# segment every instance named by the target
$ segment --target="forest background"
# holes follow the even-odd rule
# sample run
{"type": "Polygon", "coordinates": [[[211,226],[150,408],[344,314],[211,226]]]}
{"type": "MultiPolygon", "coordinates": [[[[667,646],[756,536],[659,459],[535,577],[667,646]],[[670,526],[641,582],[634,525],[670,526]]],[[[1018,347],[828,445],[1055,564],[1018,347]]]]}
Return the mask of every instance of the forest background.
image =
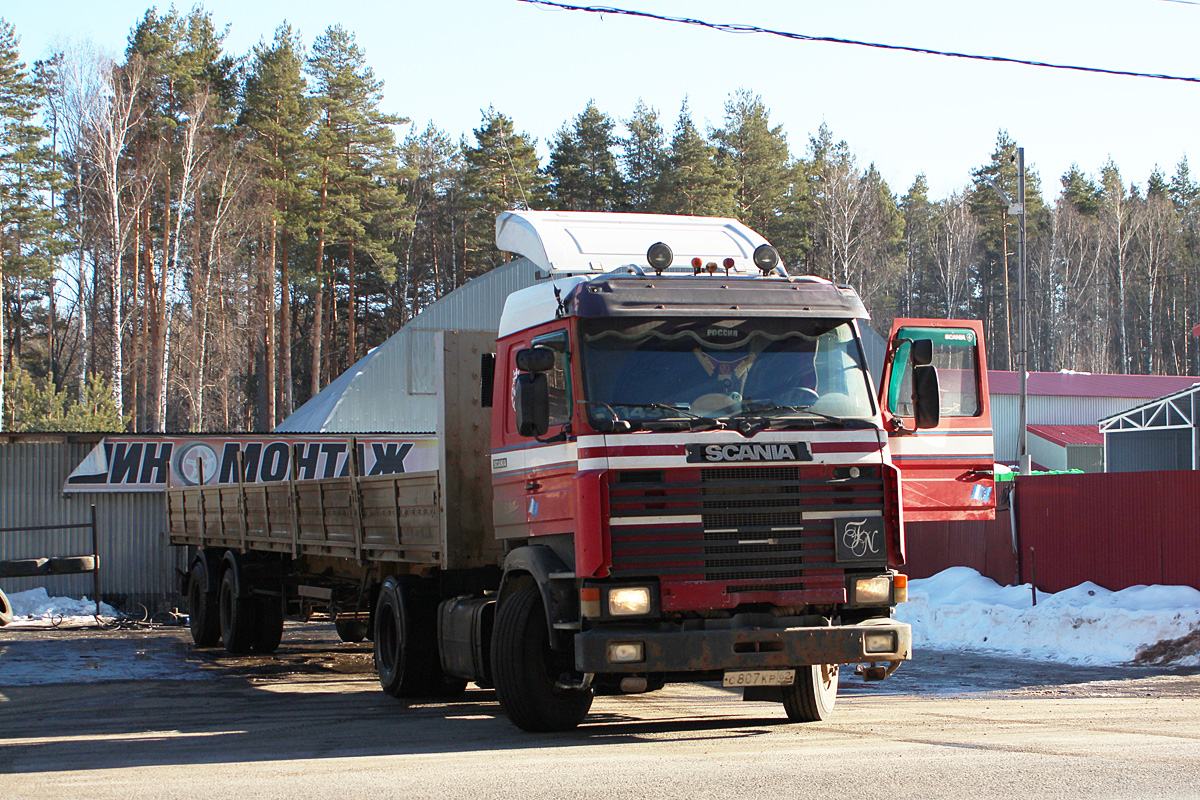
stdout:
{"type": "MultiPolygon", "coordinates": [[[[82,43],[30,64],[22,60],[18,30],[0,21],[0,430],[267,431],[431,302],[510,258],[493,247],[494,214],[512,208],[678,213],[735,216],[774,242],[792,274],[816,274],[857,288],[881,331],[898,315],[983,318],[992,368],[1013,369],[1016,359],[1016,221],[988,181],[1016,196],[1016,145],[1004,130],[958,190],[933,198],[923,175],[900,193],[825,125],[792,142],[752,87],[731,94],[720,126],[699,126],[686,103],[670,119],[643,103],[611,113],[590,101],[552,137],[544,164],[535,139],[500,110],[488,107],[471,135],[458,138],[432,124],[418,131],[382,109],[383,87],[351,32],[335,24],[308,44],[285,24],[245,55],[229,53],[211,15],[199,7],[187,13],[150,11],[132,27],[123,57],[113,60],[82,43]]],[[[1074,165],[1044,195],[1038,174],[1027,172],[1030,369],[1197,375],[1200,351],[1191,333],[1200,316],[1200,191],[1185,161],[1134,183],[1110,160],[1091,174],[1074,165]]]]}

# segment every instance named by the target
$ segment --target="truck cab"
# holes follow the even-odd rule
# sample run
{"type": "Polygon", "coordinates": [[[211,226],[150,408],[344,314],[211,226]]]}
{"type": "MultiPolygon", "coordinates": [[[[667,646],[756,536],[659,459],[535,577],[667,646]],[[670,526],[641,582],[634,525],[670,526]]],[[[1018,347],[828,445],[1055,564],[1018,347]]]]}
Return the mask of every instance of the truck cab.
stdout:
{"type": "Polygon", "coordinates": [[[719,680],[751,699],[780,701],[795,721],[823,720],[834,706],[840,665],[855,664],[866,679],[882,679],[911,656],[911,630],[891,618],[894,605],[905,600],[904,519],[982,518],[994,513],[986,375],[979,323],[901,319],[891,332],[880,393],[870,375],[860,329],[870,317],[855,291],[816,277],[788,277],[770,243],[735,220],[644,215],[508,212],[497,220],[497,246],[533,258],[553,279],[508,297],[491,366],[493,519],[506,553],[491,644],[491,676],[507,714],[521,727],[535,731],[571,727],[585,716],[595,690],[641,692],[671,681],[719,680]]]}

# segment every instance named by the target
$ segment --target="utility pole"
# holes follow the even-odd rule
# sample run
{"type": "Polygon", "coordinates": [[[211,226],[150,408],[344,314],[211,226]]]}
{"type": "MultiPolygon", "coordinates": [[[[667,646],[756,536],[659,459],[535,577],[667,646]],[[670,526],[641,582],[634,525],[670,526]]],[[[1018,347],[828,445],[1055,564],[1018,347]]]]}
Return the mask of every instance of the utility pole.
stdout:
{"type": "MultiPolygon", "coordinates": [[[[1029,475],[1031,471],[1031,458],[1028,451],[1027,418],[1028,329],[1027,312],[1027,280],[1025,182],[1024,147],[1017,147],[1018,173],[1018,189],[1017,212],[1019,225],[1018,252],[1019,271],[1018,288],[1019,339],[1019,367],[1020,375],[1019,388],[1019,466],[1021,475],[1029,475]]],[[[1009,213],[1013,213],[1011,207],[1009,213]]]]}
{"type": "Polygon", "coordinates": [[[982,175],[983,179],[1008,206],[1007,215],[1018,216],[1018,340],[1019,404],[1018,461],[1020,475],[1029,475],[1031,471],[1031,458],[1028,451],[1027,416],[1028,331],[1026,297],[1027,277],[1024,147],[1017,147],[1018,195],[1015,204],[1007,195],[988,175],[982,175]]]}

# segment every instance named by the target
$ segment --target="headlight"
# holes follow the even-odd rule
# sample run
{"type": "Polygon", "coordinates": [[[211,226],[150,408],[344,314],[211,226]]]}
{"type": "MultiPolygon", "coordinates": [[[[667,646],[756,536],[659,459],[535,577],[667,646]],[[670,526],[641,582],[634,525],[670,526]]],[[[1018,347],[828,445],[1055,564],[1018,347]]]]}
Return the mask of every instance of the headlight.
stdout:
{"type": "Polygon", "coordinates": [[[859,605],[882,605],[890,603],[892,594],[891,590],[892,582],[890,576],[885,575],[871,578],[861,578],[855,580],[854,589],[854,604],[859,605]]]}
{"type": "Polygon", "coordinates": [[[624,616],[645,615],[651,612],[651,595],[648,587],[622,587],[611,589],[608,593],[608,611],[611,616],[624,616]]]}

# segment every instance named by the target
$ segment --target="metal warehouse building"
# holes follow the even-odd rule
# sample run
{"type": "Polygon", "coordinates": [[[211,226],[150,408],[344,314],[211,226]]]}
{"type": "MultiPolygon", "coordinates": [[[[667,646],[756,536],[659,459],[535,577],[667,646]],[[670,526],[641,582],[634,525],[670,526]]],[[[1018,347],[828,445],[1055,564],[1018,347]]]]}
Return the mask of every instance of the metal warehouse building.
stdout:
{"type": "Polygon", "coordinates": [[[1171,470],[1193,470],[1200,467],[1200,432],[1197,425],[1200,384],[1193,385],[1101,419],[1099,426],[1105,441],[1105,472],[1121,472],[1171,470]]]}
{"type": "MultiPolygon", "coordinates": [[[[1129,410],[1149,400],[1190,388],[1198,379],[1193,377],[1102,374],[1059,372],[1055,373],[1031,372],[1027,380],[1027,426],[1096,425],[1098,420],[1129,410]]],[[[1015,466],[1018,456],[1019,408],[1019,372],[988,370],[996,461],[1015,466]]]]}

